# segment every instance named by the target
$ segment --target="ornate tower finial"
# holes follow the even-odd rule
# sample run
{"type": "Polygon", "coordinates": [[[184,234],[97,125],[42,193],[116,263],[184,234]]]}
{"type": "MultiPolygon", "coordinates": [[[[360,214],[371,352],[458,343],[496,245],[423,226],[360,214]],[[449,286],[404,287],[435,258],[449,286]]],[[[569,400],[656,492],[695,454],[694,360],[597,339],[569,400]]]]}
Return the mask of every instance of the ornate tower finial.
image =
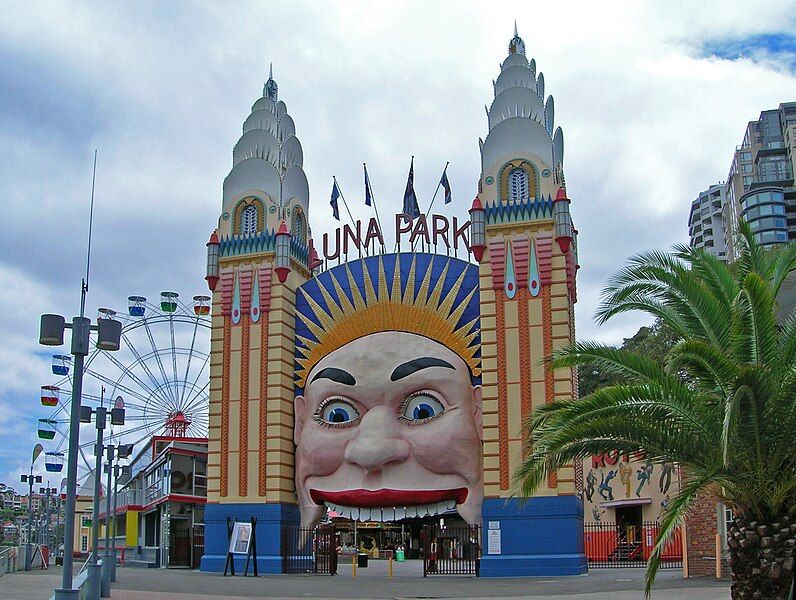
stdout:
{"type": "Polygon", "coordinates": [[[515,18],[514,35],[510,42],[509,47],[509,54],[519,54],[525,56],[525,47],[524,43],[522,39],[518,34],[517,23],[515,18]]]}
{"type": "Polygon", "coordinates": [[[269,98],[275,102],[278,100],[278,87],[273,77],[273,66],[270,62],[269,69],[269,77],[263,88],[263,97],[269,98]]]}

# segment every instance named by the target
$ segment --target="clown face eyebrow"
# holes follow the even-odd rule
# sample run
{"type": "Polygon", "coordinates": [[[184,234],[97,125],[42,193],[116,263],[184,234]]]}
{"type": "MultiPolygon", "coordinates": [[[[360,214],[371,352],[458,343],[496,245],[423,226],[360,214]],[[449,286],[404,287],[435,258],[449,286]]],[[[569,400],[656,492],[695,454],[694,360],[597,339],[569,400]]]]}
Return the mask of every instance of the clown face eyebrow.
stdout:
{"type": "Polygon", "coordinates": [[[390,380],[394,382],[399,380],[425,368],[436,367],[442,367],[455,370],[455,367],[449,363],[441,359],[433,357],[422,357],[403,363],[396,367],[391,375],[390,380]]]}
{"type": "Polygon", "coordinates": [[[326,378],[341,384],[352,386],[356,385],[356,380],[351,374],[341,369],[330,367],[323,369],[314,376],[310,382],[311,383],[317,380],[317,379],[326,378]]]}

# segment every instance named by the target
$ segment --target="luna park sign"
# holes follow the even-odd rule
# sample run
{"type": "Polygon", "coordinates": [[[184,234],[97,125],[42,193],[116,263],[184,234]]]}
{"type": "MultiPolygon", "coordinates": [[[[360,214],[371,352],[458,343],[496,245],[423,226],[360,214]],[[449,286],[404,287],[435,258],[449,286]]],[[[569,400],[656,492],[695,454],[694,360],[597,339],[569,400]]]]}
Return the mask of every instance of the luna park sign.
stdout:
{"type": "MultiPolygon", "coordinates": [[[[420,241],[426,247],[438,249],[442,246],[446,248],[446,252],[458,252],[460,248],[469,253],[469,235],[470,219],[462,223],[455,216],[450,219],[442,214],[421,215],[413,219],[408,215],[400,213],[395,215],[394,224],[395,239],[399,250],[404,240],[412,247],[420,241]]],[[[323,234],[323,255],[326,260],[335,260],[352,252],[367,252],[369,248],[375,248],[376,244],[385,247],[384,236],[378,219],[371,217],[364,229],[362,220],[357,220],[353,225],[345,224],[335,229],[331,234],[327,232],[323,234]]]]}

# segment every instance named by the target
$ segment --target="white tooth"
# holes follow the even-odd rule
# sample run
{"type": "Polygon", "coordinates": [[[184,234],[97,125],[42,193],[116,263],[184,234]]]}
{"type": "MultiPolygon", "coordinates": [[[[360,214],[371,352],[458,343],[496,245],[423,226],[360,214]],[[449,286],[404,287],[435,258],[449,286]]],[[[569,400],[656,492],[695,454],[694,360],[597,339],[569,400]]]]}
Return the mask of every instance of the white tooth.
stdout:
{"type": "Polygon", "coordinates": [[[397,507],[394,509],[395,515],[395,520],[400,520],[405,518],[406,516],[406,511],[405,507],[397,507]]]}
{"type": "Polygon", "coordinates": [[[390,507],[391,508],[382,508],[382,519],[386,522],[395,520],[395,509],[390,507]]]}
{"type": "Polygon", "coordinates": [[[349,507],[350,513],[350,518],[353,520],[359,520],[360,514],[360,509],[356,507],[351,507],[350,509],[349,507]]]}
{"type": "Polygon", "coordinates": [[[421,512],[417,506],[411,506],[407,507],[407,516],[412,517],[421,517],[423,516],[421,512]]]}
{"type": "Polygon", "coordinates": [[[433,514],[430,510],[433,506],[434,505],[424,505],[418,508],[418,515],[421,516],[429,516],[433,514]]]}
{"type": "Polygon", "coordinates": [[[378,508],[371,511],[371,518],[378,521],[382,522],[385,520],[384,517],[384,509],[380,508],[378,508]]]}
{"type": "Polygon", "coordinates": [[[359,511],[359,520],[361,521],[365,521],[370,520],[371,513],[371,509],[367,508],[360,508],[359,511]]]}
{"type": "Polygon", "coordinates": [[[456,507],[456,501],[454,500],[448,500],[446,506],[448,511],[449,510],[454,510],[456,507]]]}

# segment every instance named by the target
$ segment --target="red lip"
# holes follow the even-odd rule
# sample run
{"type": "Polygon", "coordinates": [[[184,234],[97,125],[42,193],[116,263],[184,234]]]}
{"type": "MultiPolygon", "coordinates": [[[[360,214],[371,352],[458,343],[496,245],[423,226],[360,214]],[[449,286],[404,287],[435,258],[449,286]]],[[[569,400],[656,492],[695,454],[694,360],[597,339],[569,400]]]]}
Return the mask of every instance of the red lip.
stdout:
{"type": "Polygon", "coordinates": [[[441,490],[405,490],[387,489],[373,490],[357,489],[333,492],[310,489],[310,496],[315,503],[320,505],[326,502],[345,506],[366,508],[419,505],[431,504],[452,499],[461,505],[467,498],[467,488],[456,488],[441,490]]]}

